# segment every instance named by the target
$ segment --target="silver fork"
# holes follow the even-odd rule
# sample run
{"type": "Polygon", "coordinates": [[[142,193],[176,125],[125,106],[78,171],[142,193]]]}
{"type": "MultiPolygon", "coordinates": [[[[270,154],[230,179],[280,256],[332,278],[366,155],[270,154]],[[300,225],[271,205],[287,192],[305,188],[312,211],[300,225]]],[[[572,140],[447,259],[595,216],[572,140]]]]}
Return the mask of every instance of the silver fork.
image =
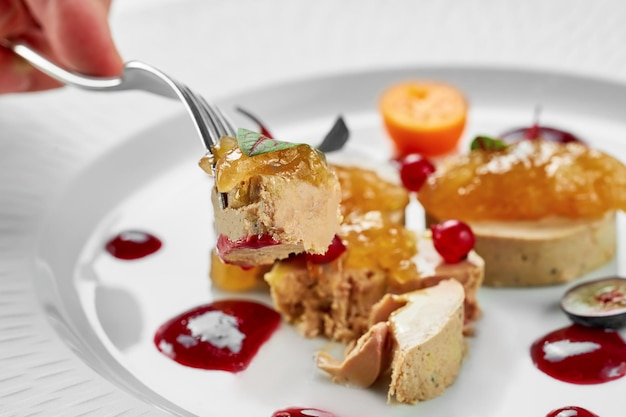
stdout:
{"type": "Polygon", "coordinates": [[[68,71],[60,67],[25,44],[2,41],[1,45],[9,49],[27,61],[36,68],[53,78],[65,84],[92,91],[108,91],[141,90],[169,98],[181,100],[191,117],[204,146],[207,151],[211,152],[212,146],[216,145],[220,138],[225,135],[232,136],[236,135],[235,127],[217,106],[209,102],[182,83],[177,81],[151,65],[138,61],[130,61],[125,64],[122,76],[109,78],[88,76],[68,71]]]}
{"type": "MultiPolygon", "coordinates": [[[[122,76],[109,78],[88,76],[65,70],[23,43],[1,41],[0,45],[11,50],[47,75],[65,84],[92,91],[110,91],[141,90],[149,92],[165,97],[182,101],[191,118],[207,152],[212,153],[212,147],[218,143],[222,136],[236,136],[236,130],[234,126],[217,106],[207,101],[188,87],[150,65],[139,61],[130,61],[125,63],[122,76]]],[[[220,194],[221,205],[224,209],[227,203],[225,194],[220,194]]]]}

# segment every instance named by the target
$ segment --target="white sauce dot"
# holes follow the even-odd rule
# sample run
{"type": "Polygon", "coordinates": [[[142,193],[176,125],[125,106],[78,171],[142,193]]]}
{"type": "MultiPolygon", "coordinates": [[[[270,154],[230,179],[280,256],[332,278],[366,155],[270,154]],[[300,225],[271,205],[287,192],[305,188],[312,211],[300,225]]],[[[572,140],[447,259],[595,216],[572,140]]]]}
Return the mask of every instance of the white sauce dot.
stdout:
{"type": "Polygon", "coordinates": [[[180,344],[187,348],[194,346],[198,344],[198,342],[196,338],[192,336],[182,334],[182,335],[177,336],[176,341],[180,344]]]}
{"type": "Polygon", "coordinates": [[[173,357],[173,346],[169,343],[163,340],[162,339],[159,343],[159,348],[164,354],[168,356],[173,357]]]}
{"type": "Polygon", "coordinates": [[[601,347],[599,344],[591,342],[572,342],[569,340],[564,340],[551,343],[548,343],[543,346],[544,355],[544,359],[553,362],[557,362],[572,356],[593,352],[601,347]]]}
{"type": "Polygon", "coordinates": [[[239,331],[237,318],[220,311],[210,311],[193,318],[188,321],[187,327],[191,332],[192,336],[198,338],[202,341],[207,342],[218,348],[222,348],[226,347],[234,353],[238,353],[241,349],[243,340],[246,336],[239,331]]]}
{"type": "Polygon", "coordinates": [[[302,415],[314,417],[330,417],[330,414],[320,410],[306,409],[300,411],[302,415]]]}
{"type": "Polygon", "coordinates": [[[121,232],[119,236],[120,236],[121,240],[126,241],[130,241],[136,243],[142,243],[147,242],[149,238],[147,234],[142,232],[134,231],[123,231],[125,232],[121,232]]]}

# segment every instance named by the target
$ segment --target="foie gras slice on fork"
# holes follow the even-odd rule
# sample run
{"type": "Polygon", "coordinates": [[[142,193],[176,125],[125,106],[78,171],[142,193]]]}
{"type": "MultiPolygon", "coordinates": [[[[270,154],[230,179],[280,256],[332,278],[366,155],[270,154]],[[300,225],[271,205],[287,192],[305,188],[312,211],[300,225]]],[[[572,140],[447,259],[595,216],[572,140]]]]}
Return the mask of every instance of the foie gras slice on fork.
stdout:
{"type": "Polygon", "coordinates": [[[327,163],[324,154],[308,145],[281,142],[241,128],[236,138],[223,137],[214,148],[212,153],[201,160],[200,165],[207,173],[215,175],[215,183],[212,192],[218,255],[226,263],[244,266],[266,265],[299,253],[325,254],[339,228],[341,217],[339,206],[341,198],[340,187],[336,176],[327,163]]]}

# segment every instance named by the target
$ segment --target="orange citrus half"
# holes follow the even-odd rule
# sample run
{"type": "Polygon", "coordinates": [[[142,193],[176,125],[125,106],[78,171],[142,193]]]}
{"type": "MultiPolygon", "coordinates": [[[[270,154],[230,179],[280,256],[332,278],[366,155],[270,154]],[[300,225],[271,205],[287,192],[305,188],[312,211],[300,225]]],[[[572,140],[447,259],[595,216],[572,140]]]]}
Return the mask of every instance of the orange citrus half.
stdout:
{"type": "Polygon", "coordinates": [[[425,156],[439,156],[450,152],[455,149],[463,133],[465,127],[468,109],[468,105],[464,96],[457,88],[444,83],[428,81],[406,81],[392,86],[384,91],[379,102],[379,107],[385,127],[400,157],[413,153],[418,153],[425,156]]]}

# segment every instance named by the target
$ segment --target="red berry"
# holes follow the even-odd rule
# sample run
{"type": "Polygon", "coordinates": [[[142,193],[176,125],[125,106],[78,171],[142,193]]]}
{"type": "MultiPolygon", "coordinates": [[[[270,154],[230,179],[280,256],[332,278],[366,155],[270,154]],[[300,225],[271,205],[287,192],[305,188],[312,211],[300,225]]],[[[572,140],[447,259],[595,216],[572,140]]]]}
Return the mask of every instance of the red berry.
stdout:
{"type": "Polygon", "coordinates": [[[433,242],[435,248],[446,263],[456,263],[465,259],[470,251],[474,248],[475,241],[475,237],[471,229],[467,224],[457,220],[448,220],[441,223],[430,226],[433,242]]]}
{"type": "Polygon", "coordinates": [[[323,264],[331,262],[337,258],[347,250],[341,239],[336,235],[335,235],[332,241],[327,250],[324,254],[311,254],[307,253],[306,256],[307,260],[315,264],[323,264]]]}
{"type": "Polygon", "coordinates": [[[400,165],[400,178],[405,188],[410,191],[418,192],[427,179],[435,170],[434,165],[427,159],[418,154],[410,154],[399,161],[400,165]]]}

